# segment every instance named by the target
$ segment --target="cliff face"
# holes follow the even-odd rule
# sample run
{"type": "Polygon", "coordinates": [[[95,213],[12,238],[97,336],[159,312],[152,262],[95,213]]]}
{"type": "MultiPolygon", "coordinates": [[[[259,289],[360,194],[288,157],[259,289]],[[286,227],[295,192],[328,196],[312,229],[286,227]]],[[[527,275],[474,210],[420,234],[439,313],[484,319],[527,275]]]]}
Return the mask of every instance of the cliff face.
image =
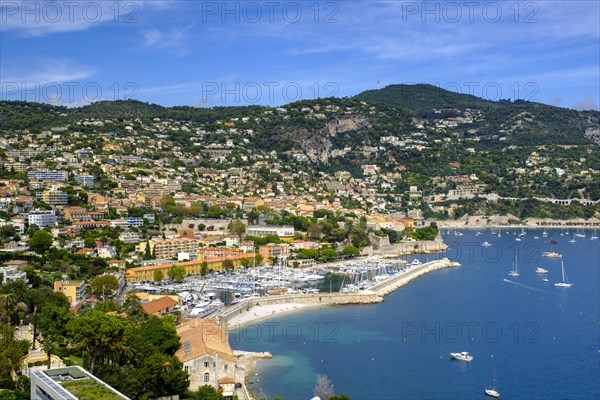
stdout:
{"type": "Polygon", "coordinates": [[[287,142],[290,148],[290,152],[294,154],[294,150],[302,150],[310,161],[328,164],[334,146],[331,140],[340,134],[361,130],[372,126],[368,119],[362,115],[354,115],[333,118],[325,122],[319,126],[295,126],[283,127],[279,129],[277,134],[273,135],[271,139],[287,142]]]}
{"type": "Polygon", "coordinates": [[[326,128],[330,136],[335,136],[340,133],[344,133],[350,131],[352,131],[363,128],[370,128],[371,125],[365,116],[358,115],[356,116],[349,116],[345,117],[337,118],[326,123],[326,128]]]}
{"type": "Polygon", "coordinates": [[[600,145],[600,128],[596,127],[590,127],[592,128],[588,128],[585,132],[585,137],[592,141],[593,142],[598,145],[600,145]]]}

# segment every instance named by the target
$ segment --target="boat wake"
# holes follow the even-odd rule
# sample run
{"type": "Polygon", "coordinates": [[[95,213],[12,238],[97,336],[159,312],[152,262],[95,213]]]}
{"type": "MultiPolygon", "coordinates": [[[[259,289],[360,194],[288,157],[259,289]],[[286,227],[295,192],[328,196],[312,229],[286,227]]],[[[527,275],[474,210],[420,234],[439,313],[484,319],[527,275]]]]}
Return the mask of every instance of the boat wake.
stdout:
{"type": "Polygon", "coordinates": [[[526,288],[532,290],[542,292],[546,292],[546,291],[542,289],[536,288],[522,284],[518,282],[512,281],[507,279],[503,279],[503,281],[509,283],[526,288]]]}

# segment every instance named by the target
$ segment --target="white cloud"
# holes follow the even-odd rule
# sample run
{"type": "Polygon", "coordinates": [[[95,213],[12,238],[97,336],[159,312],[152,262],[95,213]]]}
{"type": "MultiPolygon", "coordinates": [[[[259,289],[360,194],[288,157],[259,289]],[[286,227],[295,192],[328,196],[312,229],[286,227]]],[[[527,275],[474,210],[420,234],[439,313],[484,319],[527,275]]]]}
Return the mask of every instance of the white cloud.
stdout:
{"type": "Polygon", "coordinates": [[[154,28],[147,28],[142,31],[143,38],[142,49],[145,50],[161,50],[170,52],[176,55],[182,55],[188,53],[190,49],[188,41],[187,41],[190,30],[195,26],[194,22],[186,26],[177,26],[165,31],[154,28]]]}
{"type": "Polygon", "coordinates": [[[594,110],[598,111],[599,107],[594,100],[590,99],[587,99],[580,101],[573,105],[572,108],[576,110],[582,111],[585,110],[594,110]]]}
{"type": "Polygon", "coordinates": [[[4,75],[1,82],[5,83],[9,82],[30,85],[38,84],[45,85],[53,83],[76,82],[89,78],[95,73],[94,69],[80,66],[74,66],[72,62],[68,60],[56,59],[46,59],[38,61],[39,68],[27,73],[13,73],[12,77],[8,70],[4,75]]]}

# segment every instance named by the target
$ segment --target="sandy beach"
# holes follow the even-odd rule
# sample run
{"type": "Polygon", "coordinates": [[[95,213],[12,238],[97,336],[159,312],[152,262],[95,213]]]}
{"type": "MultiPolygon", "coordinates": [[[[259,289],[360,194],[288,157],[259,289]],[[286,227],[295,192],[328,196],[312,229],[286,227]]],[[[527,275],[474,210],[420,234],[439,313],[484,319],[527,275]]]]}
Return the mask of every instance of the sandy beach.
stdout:
{"type": "Polygon", "coordinates": [[[227,323],[229,329],[234,329],[237,327],[255,322],[260,320],[287,313],[297,311],[304,308],[318,306],[314,305],[295,303],[289,303],[287,304],[270,304],[251,307],[253,308],[233,317],[227,323]]]}

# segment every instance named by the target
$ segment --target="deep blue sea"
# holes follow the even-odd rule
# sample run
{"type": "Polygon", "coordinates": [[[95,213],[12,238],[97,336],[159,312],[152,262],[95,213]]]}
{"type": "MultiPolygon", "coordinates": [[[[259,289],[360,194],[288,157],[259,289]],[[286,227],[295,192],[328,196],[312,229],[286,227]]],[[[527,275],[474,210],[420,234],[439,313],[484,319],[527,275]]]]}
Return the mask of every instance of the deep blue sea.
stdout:
{"type": "Polygon", "coordinates": [[[412,282],[386,297],[382,304],[313,308],[259,322],[233,331],[229,338],[233,349],[272,352],[273,359],[259,361],[249,388],[260,396],[305,399],[311,398],[317,375],[324,374],[330,378],[337,394],[345,393],[353,399],[484,399],[483,390],[492,383],[494,367],[497,375],[497,388],[503,399],[600,399],[600,246],[598,240],[590,241],[591,231],[571,244],[572,232],[561,237],[561,230],[549,230],[549,237],[543,238],[541,230],[529,230],[520,242],[515,240],[517,229],[503,229],[500,238],[487,231],[462,230],[463,237],[444,232],[444,239],[450,248],[446,256],[461,263],[462,267],[435,271],[412,282]],[[568,278],[573,287],[557,288],[552,284],[561,280],[561,261],[540,256],[543,251],[555,251],[562,254],[568,278]],[[449,352],[467,351],[475,357],[471,364],[450,360],[449,352]],[[508,276],[517,251],[520,277],[508,276]],[[534,270],[539,266],[549,270],[547,283],[534,270]],[[481,247],[483,241],[493,243],[492,247],[481,247]],[[554,245],[547,243],[551,237],[559,242],[554,245]]]}

